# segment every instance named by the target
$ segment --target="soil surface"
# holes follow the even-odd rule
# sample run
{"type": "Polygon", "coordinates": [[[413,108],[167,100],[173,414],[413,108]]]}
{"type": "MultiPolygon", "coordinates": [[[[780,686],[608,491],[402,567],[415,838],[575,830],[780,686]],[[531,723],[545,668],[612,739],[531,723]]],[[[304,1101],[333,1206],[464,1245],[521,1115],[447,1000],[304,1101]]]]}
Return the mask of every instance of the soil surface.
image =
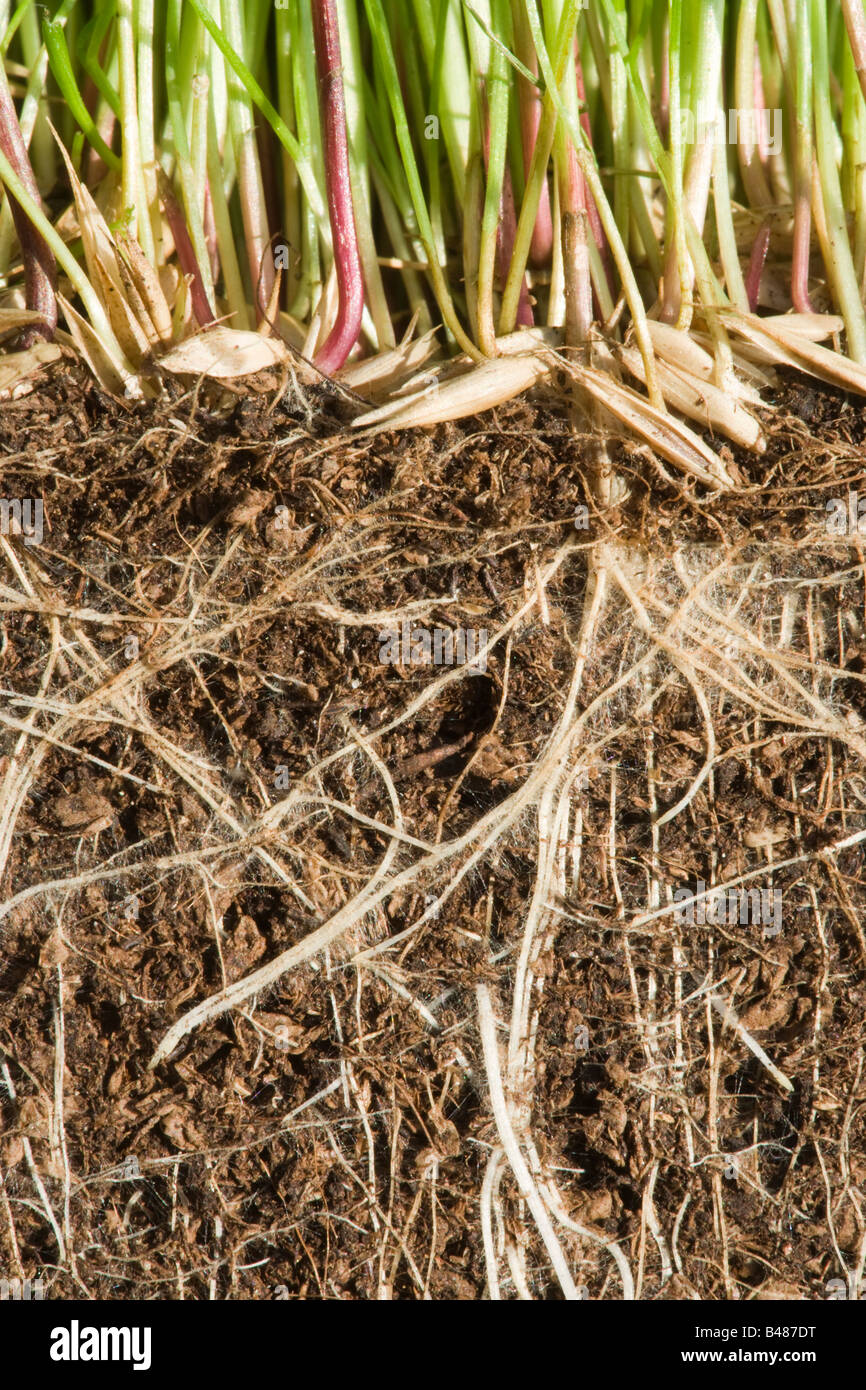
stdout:
{"type": "Polygon", "coordinates": [[[499,1144],[478,1026],[477,985],[486,983],[505,1039],[541,850],[536,802],[517,798],[566,710],[594,542],[630,547],[637,608],[614,596],[589,651],[576,705],[584,751],[533,956],[533,1069],[521,1101],[538,1162],[578,1230],[556,1227],[576,1282],[589,1299],[622,1298],[615,1243],[642,1299],[828,1298],[828,1283],[862,1267],[866,1248],[866,853],[857,833],[866,830],[866,606],[861,535],[828,535],[828,502],[866,510],[864,405],[818,384],[780,381],[768,452],[755,458],[716,444],[744,479],[734,494],[709,498],[626,439],[609,443],[629,494],[605,515],[592,505],[587,441],[552,397],[414,435],[353,435],[350,402],[333,390],[217,395],[177,389],[158,405],[121,405],[69,365],[0,411],[0,495],[43,502],[42,543],[3,524],[0,669],[0,914],[0,1274],[44,1278],[47,1298],[481,1299],[491,1290],[482,1230],[488,1221],[502,1298],[563,1296],[507,1164],[488,1168],[499,1144]],[[236,1006],[193,1027],[165,1060],[149,1065],[167,1030],[193,1008],[300,943],[356,895],[383,868],[406,880],[327,946],[236,1006]],[[765,892],[761,922],[664,911],[672,893],[748,876],[743,886],[765,892]],[[474,634],[477,667],[424,663],[402,640],[405,626],[474,634]],[[469,848],[412,878],[418,856],[463,838],[469,848]],[[477,824],[506,822],[461,877],[477,824]],[[689,635],[664,644],[690,584],[689,635]]]}

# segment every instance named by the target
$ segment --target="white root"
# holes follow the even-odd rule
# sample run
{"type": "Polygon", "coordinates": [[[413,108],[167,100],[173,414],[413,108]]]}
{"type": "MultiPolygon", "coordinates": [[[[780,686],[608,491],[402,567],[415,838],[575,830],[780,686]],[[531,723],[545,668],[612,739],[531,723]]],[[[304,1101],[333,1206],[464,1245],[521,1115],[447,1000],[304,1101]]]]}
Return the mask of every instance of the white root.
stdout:
{"type": "Polygon", "coordinates": [[[746,1046],[784,1091],[791,1093],[794,1089],[793,1082],[775,1065],[761,1046],[745,1027],[737,1015],[720,994],[714,992],[710,997],[710,1003],[722,1020],[738,1034],[746,1046]]]}
{"type": "Polygon", "coordinates": [[[485,984],[476,986],[478,1021],[492,1110],[501,1143],[521,1193],[525,1199],[547,1250],[566,1301],[580,1301],[580,1294],[573,1280],[562,1248],[554,1230],[547,1210],[522,1153],[511,1123],[503,1089],[493,1011],[489,991],[485,984]]]}

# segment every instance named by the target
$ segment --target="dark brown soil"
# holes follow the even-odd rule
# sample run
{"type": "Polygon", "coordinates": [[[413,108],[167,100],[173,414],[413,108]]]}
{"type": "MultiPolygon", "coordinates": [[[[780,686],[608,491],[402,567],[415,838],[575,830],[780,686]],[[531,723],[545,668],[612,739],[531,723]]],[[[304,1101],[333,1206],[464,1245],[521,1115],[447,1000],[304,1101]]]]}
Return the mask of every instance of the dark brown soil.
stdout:
{"type": "MultiPolygon", "coordinates": [[[[44,501],[44,543],[2,538],[2,810],[10,835],[0,922],[0,1048],[14,1092],[0,1090],[0,1275],[44,1276],[48,1298],[485,1298],[480,1196],[496,1136],[477,1028],[475,984],[487,981],[503,1022],[536,872],[539,839],[530,805],[419,931],[360,965],[352,956],[411,927],[453,871],[395,894],[328,952],[286,974],[267,992],[197,1028],[155,1071],[147,1066],[167,1028],[184,1012],[299,941],[346,902],[383,860],[394,813],[382,780],[363,750],[328,761],[359,732],[391,771],[407,835],[431,844],[456,838],[521,786],[563,712],[587,582],[587,546],[608,533],[660,560],[721,543],[756,575],[741,620],[780,637],[774,587],[798,579],[794,639],[821,669],[806,676],[856,728],[866,718],[863,545],[818,545],[827,500],[866,491],[864,406],[819,385],[783,384],[768,453],[736,458],[746,486],[711,502],[663,475],[642,448],[620,441],[611,448],[631,490],[623,506],[601,517],[590,503],[585,442],[554,404],[526,404],[415,436],[353,437],[341,397],[241,394],[233,404],[190,393],[155,406],[122,407],[67,366],[36,392],[0,408],[0,494],[44,501]],[[440,672],[380,660],[382,617],[413,605],[417,621],[495,631],[532,596],[539,572],[569,536],[579,545],[482,673],[455,680],[398,727],[377,737],[440,672]],[[262,816],[306,776],[319,798],[283,830],[262,816]]],[[[685,796],[705,761],[704,729],[689,681],[677,675],[647,705],[635,694],[612,698],[593,719],[602,747],[580,788],[581,874],[556,901],[556,918],[535,968],[539,1009],[531,1134],[572,1218],[622,1248],[642,1299],[818,1298],[866,1249],[866,968],[864,848],[834,846],[866,828],[866,771],[847,745],[714,690],[714,771],[653,848],[651,797],[662,812],[685,796]],[[674,888],[755,871],[772,863],[785,923],[773,938],[751,924],[678,928],[669,915],[644,924],[653,873],[674,888]],[[794,1090],[788,1094],[706,1002],[709,973],[794,1090]]],[[[507,1171],[498,1189],[503,1297],[518,1296],[506,1252],[514,1246],[533,1297],[561,1296],[541,1244],[507,1171]]],[[[588,659],[579,708],[587,708],[643,650],[622,611],[604,623],[588,659]]],[[[560,1231],[576,1280],[593,1299],[623,1296],[615,1265],[601,1245],[560,1231]]],[[[403,844],[394,871],[417,852],[403,844]]]]}

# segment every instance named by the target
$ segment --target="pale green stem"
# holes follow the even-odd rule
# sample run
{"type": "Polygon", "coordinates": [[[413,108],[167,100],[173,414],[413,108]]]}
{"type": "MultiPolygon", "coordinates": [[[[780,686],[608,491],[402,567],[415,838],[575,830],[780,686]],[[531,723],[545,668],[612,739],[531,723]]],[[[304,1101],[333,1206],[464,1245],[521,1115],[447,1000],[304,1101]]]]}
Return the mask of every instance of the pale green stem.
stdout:
{"type": "MultiPolygon", "coordinates": [[[[56,149],[49,127],[37,101],[34,106],[34,122],[31,140],[25,133],[25,140],[29,145],[29,155],[38,182],[43,191],[49,190],[56,176],[56,149]]],[[[39,21],[39,7],[33,3],[26,11],[21,24],[21,40],[25,64],[30,74],[38,68],[43,49],[39,21]]]]}
{"type": "Polygon", "coordinates": [[[225,295],[232,318],[231,323],[233,327],[248,330],[251,326],[241,270],[238,259],[228,203],[226,198],[214,111],[210,106],[208,113],[207,167],[225,295]]]}
{"type": "Polygon", "coordinates": [[[866,365],[866,320],[850,246],[834,146],[835,132],[830,95],[830,80],[827,39],[827,0],[812,0],[813,87],[816,128],[816,152],[825,209],[830,256],[827,268],[834,287],[839,308],[845,320],[849,354],[858,363],[866,365]]]}
{"type": "Polygon", "coordinates": [[[121,109],[122,161],[122,199],[124,215],[128,220],[128,233],[139,242],[151,262],[155,256],[149,220],[146,214],[146,194],[142,175],[139,139],[139,119],[136,86],[136,62],[133,26],[133,0],[117,0],[117,32],[119,89],[121,109]]]}
{"type": "MultiPolygon", "coordinates": [[[[486,86],[489,116],[489,151],[486,189],[482,220],[479,256],[478,309],[479,344],[488,356],[496,355],[496,343],[493,310],[493,288],[502,191],[507,144],[508,116],[508,76],[505,57],[497,46],[491,44],[486,86]]],[[[502,33],[508,20],[504,4],[498,0],[498,31],[502,33]]]]}
{"type": "MultiPolygon", "coordinates": [[[[252,103],[245,87],[236,72],[232,71],[229,81],[229,116],[237,166],[252,292],[257,318],[259,314],[259,293],[267,303],[273,283],[274,268],[269,249],[269,235],[263,186],[256,142],[252,103]]],[[[222,25],[226,40],[236,54],[245,60],[243,0],[222,0],[222,25]]]]}
{"type": "Polygon", "coordinates": [[[365,303],[375,327],[376,344],[380,350],[395,347],[396,341],[378,261],[372,221],[367,140],[367,124],[363,92],[363,61],[355,0],[338,0],[338,5],[343,63],[343,80],[349,153],[349,164],[357,241],[365,287],[365,303]]]}
{"type": "Polygon", "coordinates": [[[164,263],[162,244],[162,223],[159,210],[157,190],[153,72],[154,0],[138,0],[135,16],[136,20],[135,44],[137,67],[136,91],[138,107],[139,150],[144,198],[144,204],[139,221],[142,247],[154,266],[164,263]],[[147,222],[148,230],[143,226],[147,222]]]}

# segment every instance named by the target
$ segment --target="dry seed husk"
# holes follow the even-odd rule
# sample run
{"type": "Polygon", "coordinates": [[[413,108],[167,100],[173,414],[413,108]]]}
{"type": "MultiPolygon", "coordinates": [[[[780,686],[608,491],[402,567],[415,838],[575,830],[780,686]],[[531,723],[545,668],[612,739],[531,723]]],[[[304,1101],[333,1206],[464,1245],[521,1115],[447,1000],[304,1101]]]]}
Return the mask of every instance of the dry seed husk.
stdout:
{"type": "Polygon", "coordinates": [[[133,365],[139,365],[149,352],[151,344],[135,313],[130,305],[122,287],[117,281],[113,272],[115,268],[107,266],[101,254],[97,252],[94,258],[94,271],[93,282],[107,312],[111,326],[123,351],[133,365]]]}
{"type": "Polygon", "coordinates": [[[254,332],[217,326],[189,338],[160,358],[160,367],[174,374],[200,376],[221,380],[230,380],[253,374],[266,369],[286,365],[290,355],[280,339],[266,338],[254,332]]]}
{"type": "Polygon", "coordinates": [[[715,365],[713,357],[694,341],[689,334],[669,324],[657,320],[647,319],[647,328],[655,350],[660,357],[672,365],[681,365],[696,376],[711,380],[715,365]]]}
{"type": "Polygon", "coordinates": [[[792,312],[787,314],[762,317],[759,322],[768,330],[778,327],[785,331],[792,332],[813,342],[821,342],[835,335],[844,332],[844,319],[839,315],[819,313],[800,313],[792,312]]]}
{"type": "MultiPolygon", "coordinates": [[[[755,452],[763,452],[767,446],[764,433],[758,421],[734,399],[709,381],[696,379],[683,369],[677,369],[660,360],[656,366],[659,385],[667,402],[676,410],[706,427],[719,430],[734,442],[755,452]]],[[[640,353],[635,348],[620,348],[617,354],[632,373],[645,385],[646,373],[640,353]]]]}
{"type": "MultiPolygon", "coordinates": [[[[38,342],[28,349],[20,352],[7,354],[0,357],[0,394],[6,395],[20,383],[37,374],[43,367],[56,360],[62,355],[62,349],[56,343],[38,342]]],[[[31,318],[41,319],[41,315],[33,314],[31,318]]]]}
{"type": "Polygon", "coordinates": [[[387,394],[426,364],[438,350],[434,329],[414,342],[388,350],[362,362],[353,364],[340,370],[335,378],[343,385],[362,394],[374,397],[387,394]]]}
{"type": "Polygon", "coordinates": [[[787,364],[829,383],[866,395],[866,368],[782,326],[783,316],[767,325],[767,320],[729,310],[720,310],[728,328],[743,337],[752,345],[766,352],[769,361],[787,364]]]}
{"type": "MultiPolygon", "coordinates": [[[[648,327],[655,351],[660,358],[676,371],[717,385],[715,377],[716,364],[713,356],[695,337],[668,324],[648,319],[648,327]]],[[[762,404],[759,392],[751,383],[745,382],[734,375],[725,384],[725,392],[733,394],[738,400],[757,405],[762,404]]]]}
{"type": "MultiPolygon", "coordinates": [[[[731,345],[734,368],[741,376],[746,378],[757,394],[756,404],[761,403],[760,391],[775,388],[778,384],[778,379],[773,368],[776,358],[771,361],[765,352],[744,341],[738,341],[731,345]]],[[[706,350],[712,349],[714,345],[711,336],[698,331],[692,334],[695,341],[706,350]]]]}
{"type": "Polygon", "coordinates": [[[0,308],[0,333],[10,331],[36,323],[44,323],[44,315],[36,311],[11,306],[0,308]]]}
{"type": "Polygon", "coordinates": [[[118,248],[125,259],[127,269],[147,312],[150,322],[159,342],[166,344],[171,343],[172,327],[171,312],[158,276],[136,241],[124,233],[117,237],[118,248]]]}
{"type": "Polygon", "coordinates": [[[664,458],[715,491],[730,489],[735,485],[722,462],[690,428],[675,418],[656,409],[647,399],[628,387],[615,382],[609,375],[568,363],[568,371],[598,401],[602,404],[623,424],[646,441],[664,458]]]}
{"type": "Polygon", "coordinates": [[[64,313],[72,340],[85,359],[97,380],[109,393],[121,396],[138,397],[142,395],[141,383],[138,378],[131,374],[106,348],[99,336],[92,327],[62,295],[58,294],[58,304],[64,313]]]}
{"type": "Polygon", "coordinates": [[[426,427],[476,414],[505,403],[521,393],[530,389],[550,374],[553,365],[550,358],[535,354],[492,359],[442,385],[436,383],[407,400],[403,398],[357,417],[353,423],[356,428],[402,429],[426,427]]]}

